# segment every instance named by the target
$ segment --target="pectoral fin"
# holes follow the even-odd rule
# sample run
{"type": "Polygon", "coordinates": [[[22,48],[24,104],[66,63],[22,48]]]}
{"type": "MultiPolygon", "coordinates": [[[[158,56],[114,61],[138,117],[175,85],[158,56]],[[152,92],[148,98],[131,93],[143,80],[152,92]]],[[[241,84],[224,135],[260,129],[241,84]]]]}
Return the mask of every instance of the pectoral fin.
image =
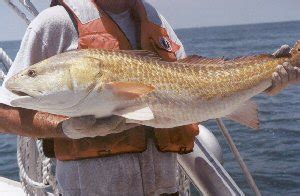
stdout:
{"type": "Polygon", "coordinates": [[[129,99],[133,99],[138,98],[142,96],[146,95],[154,91],[155,89],[153,86],[140,83],[136,82],[114,82],[110,83],[107,83],[105,87],[113,92],[115,95],[123,97],[129,99]]]}
{"type": "Polygon", "coordinates": [[[225,117],[229,119],[235,121],[239,123],[247,126],[251,128],[258,129],[260,125],[259,119],[258,116],[258,107],[256,103],[252,101],[248,101],[242,105],[235,111],[231,114],[225,117]]]}
{"type": "Polygon", "coordinates": [[[154,119],[154,115],[150,108],[148,106],[146,107],[140,108],[138,109],[128,108],[121,110],[115,111],[114,114],[115,115],[121,116],[127,119],[141,121],[145,121],[154,119]]]}

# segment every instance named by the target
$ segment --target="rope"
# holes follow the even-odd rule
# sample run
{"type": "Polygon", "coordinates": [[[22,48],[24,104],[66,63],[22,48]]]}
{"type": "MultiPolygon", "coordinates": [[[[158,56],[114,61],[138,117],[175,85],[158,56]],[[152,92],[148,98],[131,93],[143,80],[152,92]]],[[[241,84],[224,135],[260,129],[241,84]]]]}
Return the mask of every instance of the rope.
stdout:
{"type": "Polygon", "coordinates": [[[49,187],[51,186],[47,183],[40,183],[33,180],[28,176],[25,170],[23,163],[21,150],[22,146],[21,144],[20,137],[18,137],[18,143],[17,154],[17,158],[19,169],[20,175],[25,181],[25,183],[27,183],[33,187],[39,189],[44,189],[49,187]]]}
{"type": "Polygon", "coordinates": [[[54,194],[58,194],[59,193],[58,191],[56,179],[54,175],[52,174],[51,170],[52,166],[51,159],[46,157],[44,154],[43,149],[43,140],[37,140],[36,142],[38,151],[40,156],[42,159],[42,172],[43,184],[47,184],[51,186],[54,193],[54,194]]]}
{"type": "Polygon", "coordinates": [[[34,192],[29,189],[28,186],[29,186],[26,182],[24,178],[22,177],[20,171],[19,173],[20,183],[23,190],[26,196],[29,196],[34,195],[34,192]]]}
{"type": "Polygon", "coordinates": [[[0,50],[0,60],[3,64],[5,69],[6,74],[7,73],[9,69],[13,62],[9,56],[7,54],[1,47],[0,50]]]}

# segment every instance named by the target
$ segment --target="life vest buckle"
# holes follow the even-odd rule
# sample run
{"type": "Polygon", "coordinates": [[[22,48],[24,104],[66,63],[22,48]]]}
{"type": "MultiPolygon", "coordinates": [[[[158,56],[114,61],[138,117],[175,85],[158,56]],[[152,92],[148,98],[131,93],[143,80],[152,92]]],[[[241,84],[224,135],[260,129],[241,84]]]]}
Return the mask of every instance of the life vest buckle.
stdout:
{"type": "Polygon", "coordinates": [[[162,37],[160,37],[159,41],[162,48],[170,52],[172,52],[172,47],[170,42],[168,38],[164,36],[162,37]]]}

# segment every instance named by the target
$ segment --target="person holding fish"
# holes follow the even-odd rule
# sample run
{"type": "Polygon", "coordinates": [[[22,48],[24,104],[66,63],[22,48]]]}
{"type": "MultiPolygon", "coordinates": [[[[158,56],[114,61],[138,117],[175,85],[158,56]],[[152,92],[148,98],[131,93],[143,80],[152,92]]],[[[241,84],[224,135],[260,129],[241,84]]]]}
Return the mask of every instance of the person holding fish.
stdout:
{"type": "MultiPolygon", "coordinates": [[[[146,126],[140,126],[134,123],[127,124],[123,117],[127,117],[133,114],[127,111],[117,111],[114,116],[96,119],[92,116],[85,116],[66,119],[61,117],[62,128],[60,133],[35,131],[26,133],[19,131],[14,133],[48,140],[50,144],[54,144],[48,152],[52,150],[57,160],[56,174],[61,191],[63,195],[178,195],[177,168],[176,153],[190,153],[193,149],[195,135],[199,133],[198,126],[195,124],[180,126],[173,128],[153,128],[146,126]]],[[[23,92],[13,86],[9,79],[22,70],[41,61],[57,54],[76,49],[98,49],[119,50],[123,51],[122,57],[137,54],[137,50],[148,50],[154,52],[165,61],[173,62],[185,59],[186,55],[182,44],[168,23],[157,11],[152,5],[140,0],[83,0],[79,1],[71,0],[63,0],[59,1],[52,1],[52,7],[45,10],[30,24],[22,41],[21,48],[7,76],[5,83],[10,90],[21,96],[23,92]],[[136,50],[127,53],[123,50],[136,50]]],[[[272,77],[272,85],[264,91],[272,96],[277,94],[290,84],[300,83],[300,69],[288,63],[284,63],[278,66],[272,77]]],[[[111,83],[105,88],[112,89],[117,94],[129,99],[154,89],[150,86],[140,85],[133,83],[120,83],[111,83]]],[[[289,57],[291,49],[285,45],[274,53],[275,57],[289,57]]],[[[76,56],[67,55],[57,59],[63,67],[76,56]]],[[[78,84],[66,79],[67,89],[74,89],[78,84]]],[[[25,73],[32,78],[37,77],[37,73],[33,68],[25,73]]],[[[80,103],[76,97],[69,97],[70,106],[80,103]]],[[[97,87],[97,82],[86,86],[89,93],[97,87]]],[[[59,118],[54,115],[47,114],[49,121],[59,118]]],[[[139,113],[148,114],[150,110],[142,108],[139,113]]],[[[95,59],[88,58],[85,62],[91,62],[91,70],[95,59]]],[[[100,77],[99,72],[95,71],[93,77],[100,77]]],[[[51,77],[44,83],[46,88],[47,82],[51,83],[51,77]]],[[[52,67],[53,69],[58,71],[60,67],[52,67]]],[[[49,101],[43,105],[52,105],[49,101]]],[[[36,103],[31,105],[36,108],[36,103]]],[[[83,112],[84,108],[78,111],[83,112]]],[[[144,118],[149,118],[146,114],[144,118]]]]}

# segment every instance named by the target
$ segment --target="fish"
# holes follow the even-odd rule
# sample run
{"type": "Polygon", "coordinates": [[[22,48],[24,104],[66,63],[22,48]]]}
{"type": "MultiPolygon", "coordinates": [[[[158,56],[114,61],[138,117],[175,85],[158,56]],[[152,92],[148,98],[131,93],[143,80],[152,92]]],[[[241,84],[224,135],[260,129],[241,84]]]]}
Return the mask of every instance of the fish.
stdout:
{"type": "Polygon", "coordinates": [[[287,62],[298,68],[300,64],[300,41],[297,41],[289,56],[279,58],[266,54],[248,56],[231,59],[217,58],[209,58],[193,55],[184,59],[172,62],[165,61],[152,52],[139,50],[135,51],[115,51],[99,49],[87,49],[70,51],[56,55],[31,66],[11,77],[5,83],[5,87],[15,94],[19,95],[18,99],[11,101],[11,106],[31,109],[71,117],[93,115],[98,118],[102,118],[116,115],[125,118],[127,123],[134,123],[159,128],[169,128],[201,122],[211,119],[225,117],[253,128],[259,128],[258,105],[250,99],[269,88],[272,84],[272,75],[276,70],[277,65],[287,62]]]}

